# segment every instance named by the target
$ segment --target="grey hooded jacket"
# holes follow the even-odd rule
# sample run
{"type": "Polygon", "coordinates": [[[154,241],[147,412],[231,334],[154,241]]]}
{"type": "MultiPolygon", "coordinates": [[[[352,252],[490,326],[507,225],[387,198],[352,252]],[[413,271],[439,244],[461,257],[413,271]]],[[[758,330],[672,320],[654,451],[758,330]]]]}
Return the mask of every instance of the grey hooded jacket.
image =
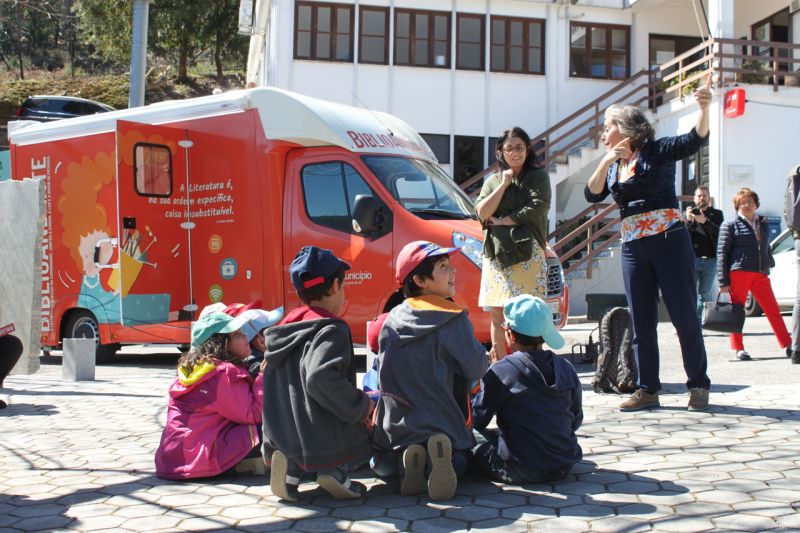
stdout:
{"type": "Polygon", "coordinates": [[[471,448],[475,441],[467,425],[469,414],[468,392],[470,382],[480,379],[488,368],[486,350],[475,338],[466,310],[443,298],[436,296],[424,296],[407,299],[390,312],[379,334],[378,374],[381,398],[377,405],[373,441],[381,449],[396,449],[423,442],[438,432],[449,436],[455,450],[471,448]]]}
{"type": "Polygon", "coordinates": [[[368,431],[362,422],[368,409],[369,401],[365,394],[356,387],[356,371],[350,332],[346,322],[313,308],[302,307],[289,314],[280,325],[271,327],[267,333],[267,366],[264,373],[264,405],[263,428],[266,447],[282,451],[287,457],[306,471],[329,470],[346,463],[364,463],[371,455],[368,431]]]}

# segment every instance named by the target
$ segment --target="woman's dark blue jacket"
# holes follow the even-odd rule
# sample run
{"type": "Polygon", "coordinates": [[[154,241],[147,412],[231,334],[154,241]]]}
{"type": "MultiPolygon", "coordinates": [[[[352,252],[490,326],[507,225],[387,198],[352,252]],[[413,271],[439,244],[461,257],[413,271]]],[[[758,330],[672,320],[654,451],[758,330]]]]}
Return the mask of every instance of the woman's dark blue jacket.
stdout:
{"type": "Polygon", "coordinates": [[[617,181],[619,161],[612,163],[608,170],[603,190],[597,194],[592,194],[587,185],[584,192],[586,200],[591,203],[602,202],[610,193],[619,207],[621,218],[658,209],[678,208],[678,202],[675,191],[675,162],[686,158],[697,152],[708,140],[708,136],[701,138],[693,127],[688,134],[671,137],[666,137],[646,142],[640,149],[636,160],[635,175],[624,182],[617,181]]]}
{"type": "Polygon", "coordinates": [[[734,219],[725,221],[720,228],[717,253],[718,269],[718,280],[720,286],[730,286],[730,271],[735,270],[758,272],[768,275],[773,262],[770,249],[769,230],[767,218],[757,215],[761,239],[756,239],[755,233],[752,226],[737,214],[734,219]]]}

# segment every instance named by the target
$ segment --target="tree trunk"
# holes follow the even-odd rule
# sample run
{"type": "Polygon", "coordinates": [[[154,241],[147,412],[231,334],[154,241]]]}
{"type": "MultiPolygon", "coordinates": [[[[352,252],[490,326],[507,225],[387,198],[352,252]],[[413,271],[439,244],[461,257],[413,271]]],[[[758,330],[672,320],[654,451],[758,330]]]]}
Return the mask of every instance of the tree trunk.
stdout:
{"type": "Polygon", "coordinates": [[[216,68],[216,72],[218,83],[221,83],[224,75],[223,70],[221,55],[222,38],[220,29],[216,33],[216,41],[214,47],[214,59],[216,68]]]}
{"type": "Polygon", "coordinates": [[[179,53],[178,78],[179,80],[184,81],[188,80],[188,43],[183,39],[180,44],[179,53]]]}
{"type": "Polygon", "coordinates": [[[21,9],[18,9],[16,15],[16,40],[18,60],[18,64],[19,70],[20,80],[24,80],[23,54],[22,50],[21,37],[21,9]]]}

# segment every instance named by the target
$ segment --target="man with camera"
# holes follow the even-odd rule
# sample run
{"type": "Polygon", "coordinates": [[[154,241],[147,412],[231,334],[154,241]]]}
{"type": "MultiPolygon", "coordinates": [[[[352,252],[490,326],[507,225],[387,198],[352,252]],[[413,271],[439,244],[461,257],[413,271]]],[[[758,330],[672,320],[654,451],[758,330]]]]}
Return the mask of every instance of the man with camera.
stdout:
{"type": "Polygon", "coordinates": [[[698,186],[694,194],[694,205],[687,208],[685,214],[685,224],[691,236],[695,258],[695,266],[698,288],[698,297],[697,308],[698,316],[702,316],[703,303],[715,300],[714,287],[717,269],[716,251],[719,228],[723,221],[723,212],[710,206],[709,190],[704,186],[698,186]]]}

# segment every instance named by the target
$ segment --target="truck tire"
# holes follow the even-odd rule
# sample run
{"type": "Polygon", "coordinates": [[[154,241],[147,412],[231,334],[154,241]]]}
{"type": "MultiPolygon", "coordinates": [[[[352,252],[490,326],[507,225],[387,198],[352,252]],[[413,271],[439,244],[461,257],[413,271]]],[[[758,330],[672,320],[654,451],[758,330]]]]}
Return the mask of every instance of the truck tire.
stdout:
{"type": "Polygon", "coordinates": [[[100,344],[99,328],[97,320],[91,312],[84,310],[76,310],[71,313],[65,322],[62,332],[62,338],[81,338],[94,339],[96,343],[95,360],[97,365],[111,362],[120,347],[118,343],[108,344],[100,344]]]}
{"type": "Polygon", "coordinates": [[[751,317],[762,316],[763,312],[759,305],[754,298],[750,292],[748,295],[744,305],[745,314],[747,317],[751,317]]]}

